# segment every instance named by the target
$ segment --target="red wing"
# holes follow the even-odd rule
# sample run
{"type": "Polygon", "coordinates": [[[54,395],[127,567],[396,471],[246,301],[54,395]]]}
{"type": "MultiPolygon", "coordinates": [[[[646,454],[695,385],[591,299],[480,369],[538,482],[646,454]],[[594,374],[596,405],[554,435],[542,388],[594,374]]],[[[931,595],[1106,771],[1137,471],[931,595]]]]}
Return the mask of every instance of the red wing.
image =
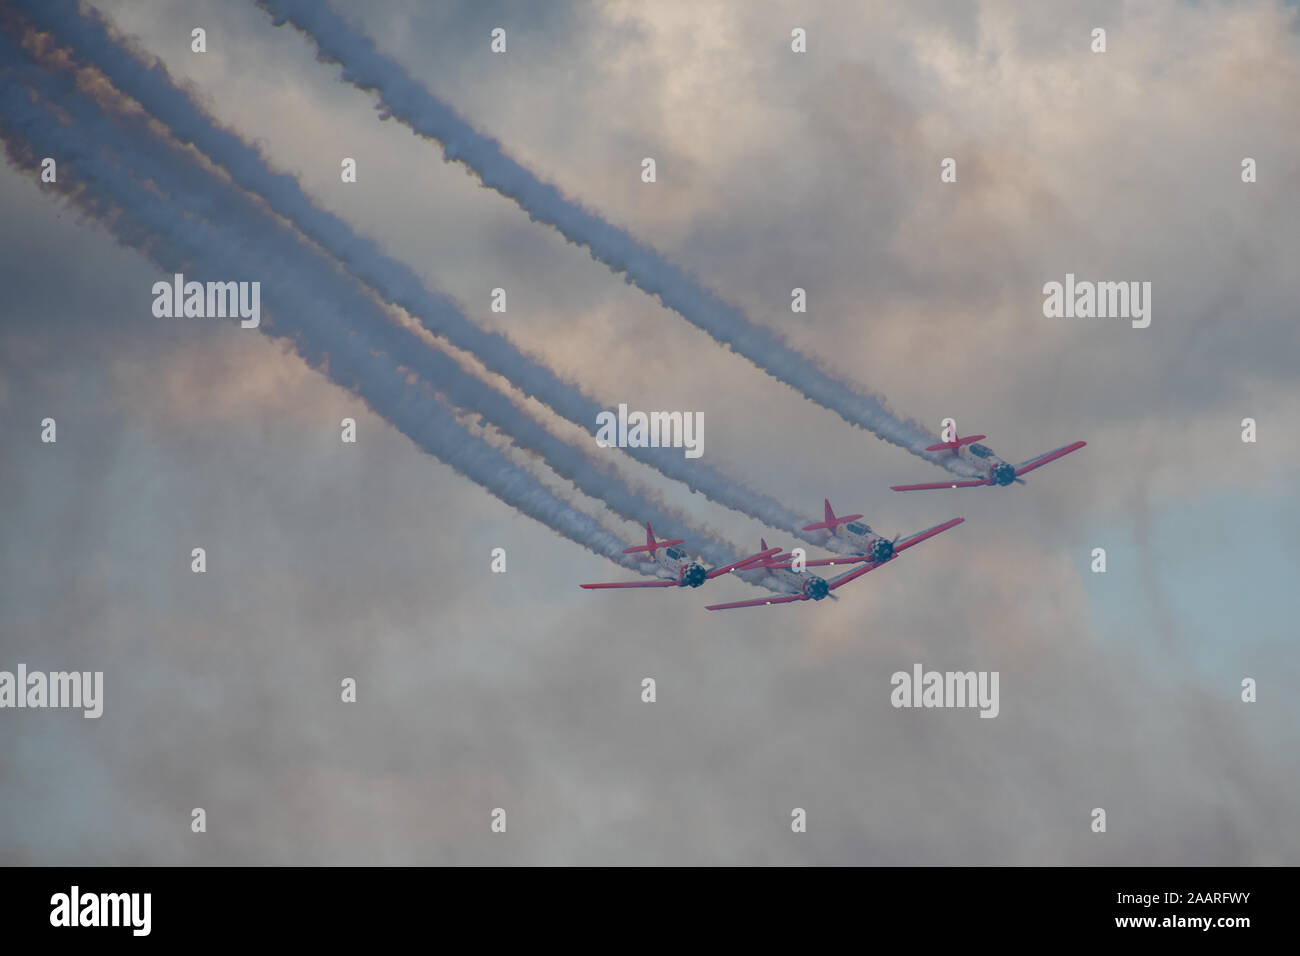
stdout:
{"type": "Polygon", "coordinates": [[[757,553],[729,564],[710,570],[706,575],[706,579],[711,579],[732,570],[768,557],[782,550],[780,547],[775,547],[757,553]]]}
{"type": "Polygon", "coordinates": [[[608,589],[631,588],[651,588],[677,586],[680,582],[673,580],[657,580],[653,581],[607,583],[581,584],[580,587],[586,589],[608,589]]]}
{"type": "Polygon", "coordinates": [[[891,490],[900,491],[957,488],[985,486],[989,484],[986,478],[979,480],[968,480],[953,482],[944,482],[926,483],[896,486],[891,486],[891,490]]]}
{"type": "Polygon", "coordinates": [[[964,522],[964,518],[958,517],[922,532],[916,534],[902,541],[894,547],[893,553],[897,554],[927,539],[943,532],[964,522]]]}
{"type": "MultiPolygon", "coordinates": [[[[804,567],[816,567],[854,564],[867,560],[865,555],[841,555],[833,558],[811,560],[804,563],[804,567]]],[[[781,564],[768,566],[774,569],[793,569],[792,563],[781,564]]]]}
{"type": "Polygon", "coordinates": [[[846,572],[834,578],[830,579],[828,588],[832,591],[876,568],[882,565],[878,563],[867,563],[860,567],[846,572]]]}
{"type": "Polygon", "coordinates": [[[868,560],[865,555],[840,555],[834,558],[818,559],[805,562],[805,566],[810,567],[815,567],[845,565],[853,564],[868,560]]]}
{"type": "Polygon", "coordinates": [[[707,610],[719,610],[787,603],[797,601],[808,600],[805,596],[801,594],[783,596],[766,599],[761,599],[706,606],[707,610]]]}
{"type": "Polygon", "coordinates": [[[1087,442],[1079,441],[1035,458],[1030,459],[1016,466],[1015,473],[1018,477],[1085,446],[1087,442]]]}
{"type": "MultiPolygon", "coordinates": [[[[905,540],[895,547],[894,555],[912,546],[964,522],[965,518],[955,518],[938,526],[919,533],[905,540]]],[[[879,563],[868,563],[863,566],[846,572],[830,580],[829,585],[830,590],[834,590],[876,568],[883,565],[879,563]]]]}

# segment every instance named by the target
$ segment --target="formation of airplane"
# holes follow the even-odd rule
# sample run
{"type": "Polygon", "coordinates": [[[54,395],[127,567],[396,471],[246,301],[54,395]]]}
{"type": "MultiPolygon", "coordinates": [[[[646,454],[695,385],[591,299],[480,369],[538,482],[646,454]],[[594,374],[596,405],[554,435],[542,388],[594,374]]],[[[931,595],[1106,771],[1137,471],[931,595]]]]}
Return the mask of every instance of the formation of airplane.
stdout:
{"type": "Polygon", "coordinates": [[[655,540],[651,526],[646,524],[646,545],[626,548],[623,553],[648,552],[655,565],[655,572],[663,575],[659,580],[647,581],[581,584],[582,589],[642,588],[647,587],[699,587],[708,580],[730,572],[746,570],[765,571],[789,592],[769,599],[710,606],[710,611],[737,607],[784,603],[800,600],[822,600],[835,588],[857,576],[858,572],[851,572],[829,581],[817,575],[792,571],[793,553],[781,554],[781,547],[768,547],[766,540],[761,540],[759,551],[729,564],[707,571],[684,552],[674,546],[682,543],[682,539],[664,542],[655,540]]]}
{"type": "Polygon", "coordinates": [[[646,543],[624,549],[624,554],[649,553],[657,580],[580,584],[585,589],[699,587],[709,580],[734,571],[764,571],[781,592],[773,597],[705,606],[709,611],[781,604],[807,600],[820,601],[845,584],[890,561],[902,552],[963,522],[964,518],[955,518],[899,541],[897,537],[891,541],[875,534],[868,526],[854,523],[861,515],[835,516],[827,500],[825,504],[826,521],[807,526],[804,530],[829,529],[834,535],[839,525],[846,525],[845,539],[854,553],[827,559],[801,560],[796,568],[794,552],[782,553],[781,547],[769,547],[762,538],[759,551],[733,562],[708,570],[676,546],[682,544],[684,539],[657,541],[648,522],[646,526],[646,543]],[[808,567],[838,564],[862,565],[830,579],[806,571],[808,567]]]}
{"type": "MultiPolygon", "coordinates": [[[[840,587],[891,561],[902,552],[932,537],[963,523],[965,519],[958,517],[899,541],[885,539],[877,535],[866,525],[860,525],[849,540],[857,550],[856,554],[802,562],[802,568],[840,564],[856,564],[860,566],[828,580],[804,570],[795,570],[789,562],[791,554],[781,555],[744,565],[746,569],[767,567],[779,582],[790,589],[791,593],[775,597],[705,606],[709,610],[725,610],[746,607],[763,606],[809,600],[820,601],[840,587]]],[[[804,527],[809,530],[826,527],[834,533],[837,524],[846,523],[846,530],[859,515],[836,518],[828,501],[825,501],[826,521],[804,527]]]]}
{"type": "MultiPolygon", "coordinates": [[[[809,560],[767,545],[766,539],[761,539],[759,552],[709,570],[679,547],[685,539],[658,541],[647,522],[645,544],[623,549],[625,554],[648,553],[656,580],[581,584],[584,589],[696,587],[731,572],[766,571],[765,585],[777,592],[770,597],[705,606],[712,611],[823,600],[840,587],[897,558],[903,552],[965,521],[960,516],[904,538],[886,538],[861,521],[863,514],[836,515],[828,499],[824,500],[824,520],[803,526],[804,531],[827,530],[846,550],[832,557],[809,560]],[[858,565],[835,577],[826,579],[806,569],[841,564],[858,565]]],[[[980,443],[986,435],[959,437],[954,431],[952,439],[929,446],[926,451],[949,451],[954,455],[966,456],[985,471],[983,478],[892,486],[891,490],[902,491],[1024,484],[1021,476],[1087,445],[1081,440],[1013,466],[980,443]]]]}
{"type": "Polygon", "coordinates": [[[960,438],[954,434],[954,440],[928,446],[927,451],[950,451],[955,455],[963,455],[986,471],[984,478],[891,486],[891,490],[905,491],[959,488],[987,486],[1005,486],[1014,483],[1024,484],[1021,476],[1085,446],[1087,442],[1079,441],[1017,464],[1012,465],[999,457],[986,446],[976,443],[987,436],[979,435],[960,438]]]}

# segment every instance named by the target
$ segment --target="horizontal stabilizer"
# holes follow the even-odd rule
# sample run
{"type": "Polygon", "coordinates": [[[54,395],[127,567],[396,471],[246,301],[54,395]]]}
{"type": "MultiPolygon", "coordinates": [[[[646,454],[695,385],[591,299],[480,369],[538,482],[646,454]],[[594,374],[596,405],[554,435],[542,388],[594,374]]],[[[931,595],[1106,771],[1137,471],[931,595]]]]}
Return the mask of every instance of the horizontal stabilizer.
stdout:
{"type": "Polygon", "coordinates": [[[949,450],[956,451],[962,446],[976,442],[984,439],[988,436],[982,435],[976,435],[957,439],[951,442],[944,442],[929,446],[925,449],[928,451],[938,451],[949,450]]]}
{"type": "Polygon", "coordinates": [[[672,539],[674,540],[658,541],[652,545],[645,545],[635,546],[624,549],[622,553],[629,554],[644,552],[652,552],[659,548],[677,545],[683,543],[685,539],[672,539]]]}
{"type": "Polygon", "coordinates": [[[846,515],[837,517],[833,511],[828,499],[824,499],[824,521],[803,526],[802,530],[808,531],[825,529],[833,533],[838,525],[862,518],[862,514],[846,515]]]}

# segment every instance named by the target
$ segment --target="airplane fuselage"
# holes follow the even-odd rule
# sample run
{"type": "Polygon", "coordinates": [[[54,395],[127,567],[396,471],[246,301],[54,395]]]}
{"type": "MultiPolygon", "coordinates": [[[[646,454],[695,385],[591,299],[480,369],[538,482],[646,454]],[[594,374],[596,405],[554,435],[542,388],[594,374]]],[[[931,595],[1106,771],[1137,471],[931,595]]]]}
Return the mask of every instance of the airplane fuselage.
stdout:
{"type": "Polygon", "coordinates": [[[983,444],[974,443],[957,449],[957,453],[984,471],[984,477],[991,484],[1006,486],[1014,482],[1016,478],[1016,467],[1003,460],[983,444]]]}
{"type": "Polygon", "coordinates": [[[875,532],[864,522],[855,521],[840,526],[836,529],[835,536],[847,543],[849,547],[847,553],[869,557],[872,562],[879,563],[890,559],[893,555],[893,542],[875,532]]]}
{"type": "Polygon", "coordinates": [[[787,587],[789,593],[802,593],[811,600],[818,601],[826,597],[829,592],[829,583],[818,575],[807,571],[797,572],[787,569],[768,569],[770,574],[787,587]]]}

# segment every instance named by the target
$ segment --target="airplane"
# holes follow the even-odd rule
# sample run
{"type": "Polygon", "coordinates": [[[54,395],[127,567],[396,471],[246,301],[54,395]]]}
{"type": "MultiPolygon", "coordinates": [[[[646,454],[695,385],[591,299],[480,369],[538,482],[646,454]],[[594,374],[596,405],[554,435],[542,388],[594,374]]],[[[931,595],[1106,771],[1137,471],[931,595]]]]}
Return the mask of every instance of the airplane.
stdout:
{"type": "Polygon", "coordinates": [[[986,471],[985,478],[891,486],[891,490],[905,491],[974,487],[985,486],[1006,486],[1014,483],[1025,484],[1021,476],[1085,446],[1086,442],[1078,441],[1013,466],[993,453],[991,449],[977,442],[987,436],[980,435],[961,438],[954,432],[953,441],[927,446],[927,451],[951,451],[956,455],[969,454],[972,463],[986,471]]]}
{"type": "Polygon", "coordinates": [[[705,606],[709,610],[719,610],[787,603],[806,600],[819,601],[829,596],[831,592],[872,567],[871,565],[849,571],[829,581],[815,574],[790,571],[792,554],[775,554],[782,549],[768,549],[765,539],[761,539],[759,555],[746,560],[743,570],[765,569],[783,585],[791,588],[793,592],[767,598],[705,606]]]}
{"type": "MultiPolygon", "coordinates": [[[[888,555],[877,545],[874,552],[883,556],[878,560],[871,557],[871,545],[860,555],[835,559],[821,559],[805,562],[805,566],[831,565],[837,563],[856,563],[862,565],[828,580],[805,571],[794,572],[789,562],[793,555],[787,554],[763,558],[751,558],[744,565],[745,570],[766,569],[783,584],[793,588],[795,593],[769,598],[706,606],[707,610],[720,610],[788,603],[808,600],[819,601],[828,596],[837,597],[831,592],[891,560],[899,553],[925,540],[964,522],[964,518],[955,518],[943,524],[912,536],[897,545],[875,535],[865,526],[866,537],[859,537],[859,541],[870,540],[888,546],[888,555]]],[[[809,526],[803,530],[814,530],[828,526],[832,532],[837,524],[861,518],[861,515],[836,517],[826,501],[826,521],[809,526]]],[[[760,545],[766,550],[766,543],[764,539],[760,545]]]]}
{"type": "Polygon", "coordinates": [[[716,577],[737,569],[747,569],[750,562],[771,557],[782,550],[778,547],[768,549],[764,542],[763,551],[723,566],[707,570],[697,562],[692,561],[687,553],[675,546],[683,543],[684,539],[661,541],[655,538],[651,525],[646,523],[646,544],[624,549],[623,554],[643,553],[648,552],[655,563],[656,571],[669,577],[651,581],[581,584],[584,589],[655,588],[678,586],[695,588],[716,577]]]}
{"type": "Polygon", "coordinates": [[[956,518],[908,537],[899,543],[900,534],[889,540],[872,530],[870,526],[859,521],[863,516],[859,514],[836,516],[829,501],[824,498],[824,521],[802,527],[806,531],[825,529],[848,542],[851,550],[843,555],[833,558],[812,560],[804,563],[806,567],[829,566],[867,561],[877,564],[882,564],[892,559],[898,553],[964,522],[964,518],[956,518]]]}

